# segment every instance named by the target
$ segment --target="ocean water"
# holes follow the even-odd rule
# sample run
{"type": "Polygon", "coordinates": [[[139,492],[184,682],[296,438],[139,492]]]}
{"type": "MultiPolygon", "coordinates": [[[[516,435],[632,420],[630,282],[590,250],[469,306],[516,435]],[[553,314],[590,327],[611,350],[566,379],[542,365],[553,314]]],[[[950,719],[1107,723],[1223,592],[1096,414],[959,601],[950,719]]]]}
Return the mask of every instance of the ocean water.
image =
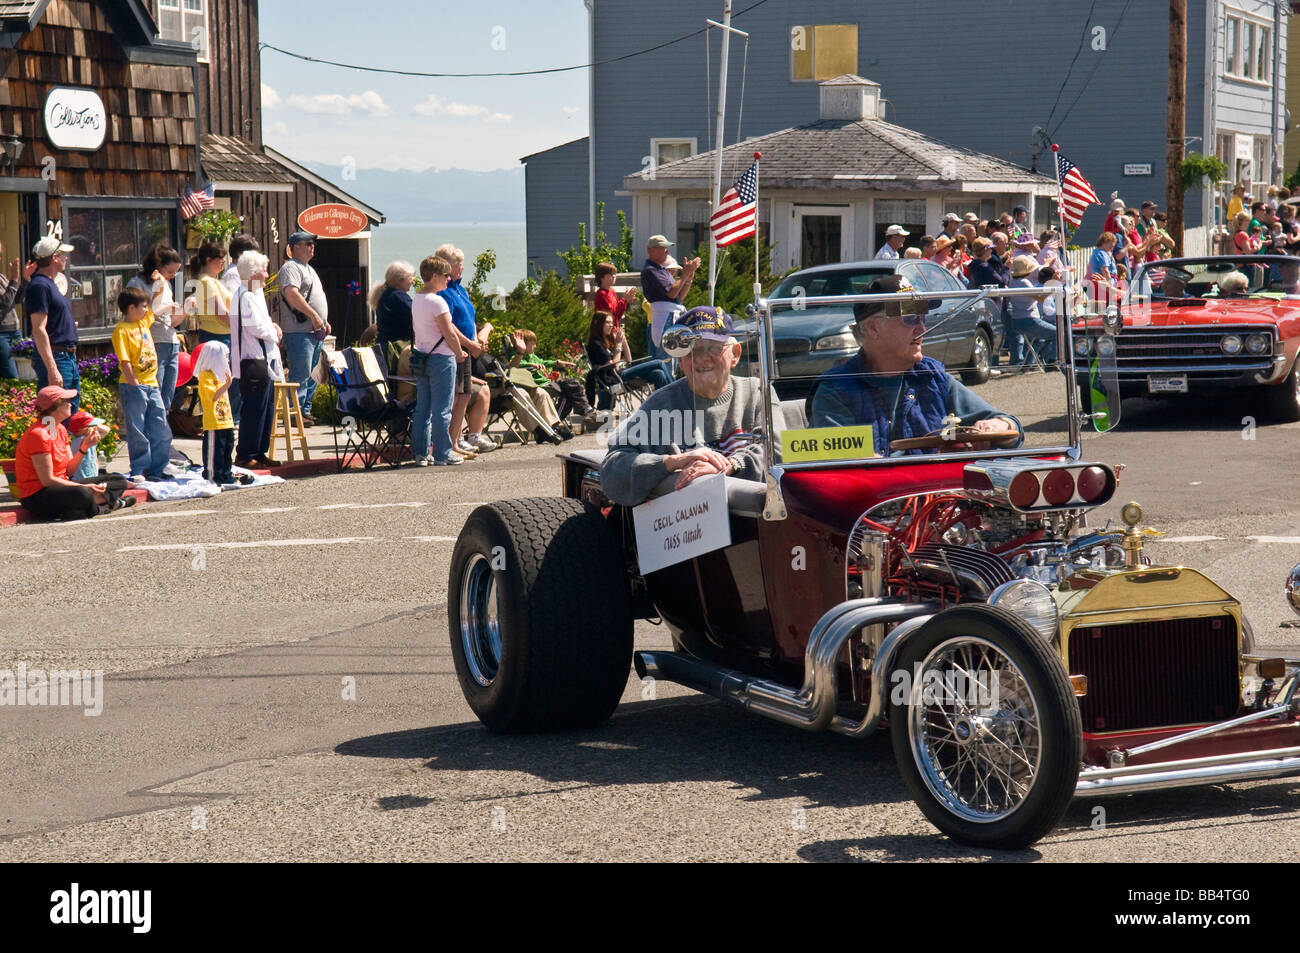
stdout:
{"type": "Polygon", "coordinates": [[[451,242],[465,253],[465,282],[472,278],[475,257],[482,251],[491,249],[497,256],[497,267],[488,277],[487,287],[499,285],[510,291],[526,276],[526,232],[524,223],[490,223],[434,222],[395,223],[389,222],[374,228],[372,232],[371,251],[374,280],[382,280],[385,268],[393,261],[402,260],[409,262],[418,269],[419,262],[445,243],[451,242]]]}

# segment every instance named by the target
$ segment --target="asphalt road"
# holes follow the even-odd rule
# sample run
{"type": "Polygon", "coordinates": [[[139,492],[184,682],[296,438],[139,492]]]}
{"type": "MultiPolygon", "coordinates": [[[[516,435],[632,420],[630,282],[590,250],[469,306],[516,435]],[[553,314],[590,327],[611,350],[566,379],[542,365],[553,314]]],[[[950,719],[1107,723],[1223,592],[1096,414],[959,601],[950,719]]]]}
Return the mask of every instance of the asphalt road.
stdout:
{"type": "MultiPolygon", "coordinates": [[[[650,700],[634,677],[613,720],[593,731],[513,738],[489,735],[461,699],[449,652],[445,609],[448,563],[454,539],[475,502],[560,491],[553,447],[511,448],[455,469],[419,468],[320,477],[188,503],[156,504],[85,523],[0,529],[0,589],[7,593],[0,631],[0,667],[103,669],[101,715],[70,708],[0,707],[0,749],[7,753],[0,817],[0,860],[740,860],[1246,860],[1294,858],[1300,845],[1300,780],[1262,782],[1107,799],[1103,828],[1091,804],[1076,801],[1059,829],[1031,850],[990,856],[939,837],[914,807],[899,779],[888,740],[809,736],[661,682],[650,700]]],[[[1117,518],[1119,502],[1137,498],[1166,538],[1150,545],[1158,560],[1200,567],[1241,598],[1261,646],[1300,643],[1280,594],[1286,571],[1300,558],[1299,425],[1259,425],[1243,440],[1248,404],[1129,402],[1119,432],[1086,440],[1087,456],[1125,465],[1119,495],[1092,522],[1117,518]]],[[[1029,409],[1041,379],[992,381],[987,393],[1029,409]]],[[[663,629],[640,622],[637,648],[668,647],[663,629]]]]}

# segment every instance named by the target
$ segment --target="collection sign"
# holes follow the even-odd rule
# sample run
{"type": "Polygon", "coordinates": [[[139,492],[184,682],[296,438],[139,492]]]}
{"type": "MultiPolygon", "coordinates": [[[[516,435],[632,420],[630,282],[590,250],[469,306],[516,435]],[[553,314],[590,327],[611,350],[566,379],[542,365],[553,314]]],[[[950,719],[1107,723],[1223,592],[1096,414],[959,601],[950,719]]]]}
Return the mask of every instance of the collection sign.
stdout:
{"type": "Polygon", "coordinates": [[[106,136],[107,121],[105,106],[100,96],[94,90],[65,87],[54,87],[47,95],[43,112],[46,136],[56,148],[80,151],[96,151],[103,145],[106,136]]]}
{"type": "Polygon", "coordinates": [[[322,238],[338,239],[351,237],[367,229],[369,220],[364,213],[353,207],[340,204],[323,204],[310,207],[299,214],[297,222],[299,228],[322,238]]]}
{"type": "Polygon", "coordinates": [[[637,547],[638,565],[642,575],[730,545],[730,526],[727,501],[726,479],[721,473],[693,481],[682,489],[646,502],[632,509],[637,547]]]}

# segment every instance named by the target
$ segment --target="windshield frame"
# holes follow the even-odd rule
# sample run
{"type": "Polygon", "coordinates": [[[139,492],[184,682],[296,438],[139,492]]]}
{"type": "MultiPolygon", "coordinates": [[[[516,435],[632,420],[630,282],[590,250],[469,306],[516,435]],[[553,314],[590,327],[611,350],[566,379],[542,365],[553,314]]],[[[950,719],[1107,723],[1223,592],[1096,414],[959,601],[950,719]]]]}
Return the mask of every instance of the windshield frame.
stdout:
{"type": "MultiPolygon", "coordinates": [[[[770,425],[764,427],[763,434],[769,477],[769,505],[774,481],[777,487],[784,472],[836,470],[849,468],[928,464],[944,462],[967,462],[980,459],[1012,457],[1044,457],[1061,456],[1077,460],[1081,455],[1081,434],[1073,341],[1073,317],[1067,317],[1065,286],[1049,286],[1057,305],[1057,353],[1068,357],[1068,366],[1061,364],[1066,380],[1069,444],[1058,446],[942,452],[920,456],[880,456],[835,460],[777,463],[775,453],[777,437],[770,425]]],[[[971,303],[982,298],[1038,297],[1044,292],[1041,287],[1006,289],[991,287],[951,292],[905,292],[893,294],[818,296],[760,299],[754,313],[758,331],[759,369],[768,422],[773,418],[772,382],[777,379],[774,364],[775,344],[771,318],[773,309],[822,305],[852,305],[858,302],[913,302],[920,298],[928,300],[959,300],[971,303]]]]}
{"type": "MultiPolygon", "coordinates": [[[[1121,301],[1121,306],[1125,309],[1141,307],[1145,304],[1163,303],[1171,299],[1154,296],[1146,277],[1151,270],[1162,270],[1171,267],[1186,271],[1189,266],[1205,265],[1211,263],[1240,263],[1244,265],[1262,265],[1269,266],[1287,264],[1294,266],[1300,259],[1290,255],[1264,254],[1249,255],[1207,255],[1160,259],[1141,263],[1131,279],[1121,301]],[[1148,286],[1145,295],[1140,296],[1139,292],[1143,285],[1148,286]]],[[[1279,293],[1261,290],[1241,297],[1222,298],[1216,297],[1188,296],[1187,300],[1219,301],[1235,301],[1250,300],[1257,295],[1275,295],[1279,293]]]]}

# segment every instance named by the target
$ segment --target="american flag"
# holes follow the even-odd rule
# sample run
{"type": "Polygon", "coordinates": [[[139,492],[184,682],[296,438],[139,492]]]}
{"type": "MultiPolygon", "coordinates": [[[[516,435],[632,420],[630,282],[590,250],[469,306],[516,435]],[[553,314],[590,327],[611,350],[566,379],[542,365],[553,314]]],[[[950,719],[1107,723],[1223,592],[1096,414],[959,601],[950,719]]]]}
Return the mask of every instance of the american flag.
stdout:
{"type": "Polygon", "coordinates": [[[1058,179],[1061,187],[1060,206],[1063,219],[1077,228],[1081,222],[1083,214],[1089,204],[1102,204],[1092,187],[1079,171],[1077,167],[1058,152],[1056,152],[1058,179]]]}
{"type": "Polygon", "coordinates": [[[758,166],[756,161],[723,196],[717,209],[710,218],[710,226],[719,248],[755,234],[758,166]]]}
{"type": "Polygon", "coordinates": [[[195,192],[188,184],[185,189],[185,194],[180,203],[180,209],[183,219],[187,220],[197,215],[203,210],[213,208],[215,204],[214,193],[214,187],[211,183],[201,191],[195,192]]]}

